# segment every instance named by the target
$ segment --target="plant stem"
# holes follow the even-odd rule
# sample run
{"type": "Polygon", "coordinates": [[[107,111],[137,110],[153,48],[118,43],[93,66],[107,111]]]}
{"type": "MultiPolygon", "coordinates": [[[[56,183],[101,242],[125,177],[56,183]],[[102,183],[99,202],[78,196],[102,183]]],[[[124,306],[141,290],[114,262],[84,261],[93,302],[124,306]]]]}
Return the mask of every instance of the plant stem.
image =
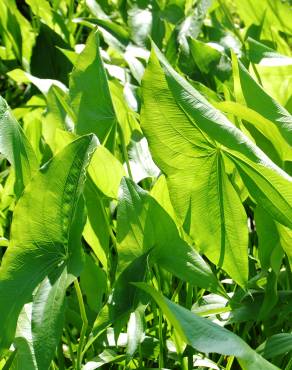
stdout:
{"type": "Polygon", "coordinates": [[[65,328],[65,330],[64,331],[67,342],[68,347],[70,355],[71,360],[72,362],[73,368],[75,368],[75,358],[73,350],[71,341],[69,332],[70,332],[69,328],[65,328]]]}
{"type": "Polygon", "coordinates": [[[285,368],[285,370],[292,370],[292,352],[290,351],[291,356],[287,365],[285,368]]]}
{"type": "Polygon", "coordinates": [[[123,155],[127,168],[128,174],[131,180],[132,179],[133,181],[133,178],[130,165],[127,149],[126,147],[124,135],[122,130],[119,126],[118,131],[119,129],[119,134],[121,142],[123,155]]]}
{"type": "Polygon", "coordinates": [[[193,293],[193,288],[191,284],[187,283],[186,284],[187,293],[186,300],[186,307],[187,309],[191,309],[192,305],[193,293]]]}
{"type": "Polygon", "coordinates": [[[17,353],[17,349],[15,349],[10,355],[2,369],[3,370],[8,370],[10,369],[14,359],[17,353]]]}
{"type": "Polygon", "coordinates": [[[163,354],[164,350],[163,339],[163,320],[162,313],[160,308],[158,308],[159,314],[159,345],[160,349],[159,358],[159,367],[161,370],[164,366],[164,358],[163,354]]]}
{"type": "Polygon", "coordinates": [[[229,356],[228,359],[226,367],[226,370],[231,370],[234,359],[234,356],[229,356]]]}
{"type": "Polygon", "coordinates": [[[65,364],[63,350],[62,345],[62,341],[60,341],[60,342],[57,349],[58,361],[58,365],[60,370],[65,370],[65,364]]]}
{"type": "MultiPolygon", "coordinates": [[[[159,367],[161,370],[164,366],[164,345],[163,326],[163,315],[161,310],[160,307],[157,307],[158,311],[158,327],[159,345],[160,349],[159,354],[159,367]]],[[[158,267],[155,264],[154,266],[155,276],[157,283],[159,292],[160,291],[161,293],[161,286],[160,275],[158,267]]]]}
{"type": "Polygon", "coordinates": [[[178,284],[171,298],[172,301],[175,301],[176,296],[178,295],[182,287],[184,282],[182,281],[184,280],[180,280],[178,283],[178,284]]]}
{"type": "Polygon", "coordinates": [[[87,342],[84,347],[84,349],[82,353],[82,358],[86,352],[95,341],[103,332],[107,330],[107,327],[103,328],[105,329],[99,330],[101,331],[97,334],[89,338],[87,342]]]}
{"type": "Polygon", "coordinates": [[[290,264],[289,258],[288,257],[286,253],[285,256],[286,269],[287,279],[287,290],[290,290],[292,286],[292,274],[290,264]]]}
{"type": "Polygon", "coordinates": [[[86,333],[88,326],[88,321],[85,309],[85,307],[81,290],[79,284],[78,279],[74,279],[74,286],[76,293],[79,305],[80,312],[82,321],[83,322],[80,337],[80,339],[77,351],[76,368],[76,370],[81,370],[82,363],[82,359],[83,357],[82,352],[84,345],[86,334],[86,333]]]}
{"type": "Polygon", "coordinates": [[[262,86],[263,86],[261,78],[257,69],[254,63],[252,61],[251,63],[252,67],[254,71],[254,72],[259,84],[262,86]]]}

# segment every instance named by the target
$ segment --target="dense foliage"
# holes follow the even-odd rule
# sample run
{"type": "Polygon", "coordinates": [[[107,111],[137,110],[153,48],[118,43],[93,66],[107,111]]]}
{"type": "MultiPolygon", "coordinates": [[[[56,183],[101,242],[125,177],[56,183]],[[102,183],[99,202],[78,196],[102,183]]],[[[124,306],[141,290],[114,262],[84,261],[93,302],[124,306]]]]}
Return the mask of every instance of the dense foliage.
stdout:
{"type": "Polygon", "coordinates": [[[0,369],[34,370],[59,369],[204,369],[246,369],[251,370],[292,369],[292,188],[291,184],[292,144],[292,13],[290,1],[276,0],[24,0],[0,0],[0,284],[0,369]]]}

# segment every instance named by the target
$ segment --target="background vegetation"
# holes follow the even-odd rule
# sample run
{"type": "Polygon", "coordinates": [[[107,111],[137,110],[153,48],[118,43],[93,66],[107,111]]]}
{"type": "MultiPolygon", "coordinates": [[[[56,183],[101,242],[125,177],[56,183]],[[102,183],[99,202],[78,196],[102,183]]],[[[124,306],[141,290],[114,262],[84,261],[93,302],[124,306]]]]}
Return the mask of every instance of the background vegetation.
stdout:
{"type": "Polygon", "coordinates": [[[290,2],[277,0],[83,0],[1,0],[0,5],[0,190],[0,369],[7,369],[140,369],[292,369],[292,246],[291,237],[292,215],[291,163],[292,121],[292,11],[290,2]]]}

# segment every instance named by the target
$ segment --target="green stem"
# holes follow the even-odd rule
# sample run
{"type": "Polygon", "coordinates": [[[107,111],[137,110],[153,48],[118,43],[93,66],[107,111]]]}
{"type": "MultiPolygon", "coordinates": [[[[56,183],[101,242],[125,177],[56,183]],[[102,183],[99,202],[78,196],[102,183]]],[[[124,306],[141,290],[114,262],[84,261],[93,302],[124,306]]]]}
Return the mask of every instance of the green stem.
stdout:
{"type": "Polygon", "coordinates": [[[124,135],[122,130],[119,126],[119,134],[121,142],[123,155],[127,168],[128,173],[130,178],[131,179],[133,180],[132,172],[131,171],[129,159],[127,149],[126,147],[124,135]]]}
{"type": "Polygon", "coordinates": [[[107,327],[106,327],[99,332],[99,333],[94,336],[90,337],[86,344],[85,343],[84,349],[82,353],[82,358],[87,351],[93,344],[103,332],[107,330],[107,327]]]}
{"type": "Polygon", "coordinates": [[[17,353],[17,349],[15,349],[10,355],[2,369],[3,370],[8,370],[10,369],[15,357],[17,353]]]}
{"type": "Polygon", "coordinates": [[[193,289],[192,285],[191,285],[187,283],[186,284],[187,293],[186,300],[186,307],[187,309],[191,309],[192,305],[193,295],[193,289]]]}
{"type": "Polygon", "coordinates": [[[287,290],[290,290],[292,286],[292,275],[289,259],[286,253],[285,255],[286,272],[287,276],[287,290]]]}
{"type": "Polygon", "coordinates": [[[292,370],[292,351],[290,351],[290,354],[291,356],[287,365],[285,369],[286,370],[292,370]]]}
{"type": "MultiPolygon", "coordinates": [[[[173,336],[174,342],[176,349],[178,357],[181,367],[182,370],[187,370],[189,369],[188,362],[188,358],[184,357],[183,354],[182,342],[180,337],[179,336],[176,331],[174,331],[173,336]]],[[[190,367],[191,370],[194,367],[190,367]]]]}
{"type": "Polygon", "coordinates": [[[179,280],[179,282],[171,298],[171,301],[175,301],[176,296],[178,295],[182,287],[184,282],[183,280],[179,280]]]}
{"type": "MultiPolygon", "coordinates": [[[[158,312],[158,329],[159,345],[160,349],[159,354],[159,367],[161,370],[164,366],[164,345],[163,326],[163,315],[161,310],[160,307],[157,306],[158,312]]],[[[155,264],[153,267],[154,269],[156,281],[157,281],[158,289],[161,293],[161,283],[159,270],[157,266],[155,264]]]]}
{"type": "Polygon", "coordinates": [[[80,312],[82,321],[83,322],[81,331],[79,344],[77,350],[76,370],[81,370],[83,354],[82,353],[85,341],[87,328],[88,328],[88,321],[85,309],[85,307],[81,290],[79,284],[78,279],[74,279],[74,286],[76,293],[79,305],[80,312]]]}
{"type": "Polygon", "coordinates": [[[104,218],[107,225],[108,230],[110,237],[112,241],[112,243],[116,250],[116,248],[117,242],[111,226],[109,220],[109,218],[106,211],[103,203],[101,199],[99,198],[98,198],[100,202],[101,207],[104,218]]]}
{"type": "Polygon", "coordinates": [[[69,351],[71,360],[73,367],[74,369],[75,367],[75,358],[72,346],[70,335],[69,332],[71,331],[68,329],[66,327],[64,331],[66,339],[69,351]]]}
{"type": "Polygon", "coordinates": [[[226,370],[231,370],[234,359],[234,356],[229,356],[228,359],[226,367],[226,370]]]}
{"type": "Polygon", "coordinates": [[[187,369],[189,370],[193,369],[193,355],[192,348],[189,347],[188,349],[187,360],[187,369]]]}
{"type": "Polygon", "coordinates": [[[62,341],[60,341],[60,342],[57,349],[58,361],[58,365],[60,370],[65,370],[65,364],[63,350],[62,345],[62,341]]]}
{"type": "Polygon", "coordinates": [[[159,312],[159,345],[160,349],[159,358],[159,367],[161,370],[164,366],[164,358],[163,351],[164,353],[163,336],[163,320],[162,313],[160,308],[158,308],[159,312]]]}
{"type": "Polygon", "coordinates": [[[143,368],[143,357],[141,343],[140,343],[138,347],[139,355],[139,367],[140,369],[143,368]]]}
{"type": "Polygon", "coordinates": [[[251,62],[252,67],[254,71],[254,72],[259,84],[262,86],[263,86],[261,78],[257,69],[254,63],[251,62]]]}

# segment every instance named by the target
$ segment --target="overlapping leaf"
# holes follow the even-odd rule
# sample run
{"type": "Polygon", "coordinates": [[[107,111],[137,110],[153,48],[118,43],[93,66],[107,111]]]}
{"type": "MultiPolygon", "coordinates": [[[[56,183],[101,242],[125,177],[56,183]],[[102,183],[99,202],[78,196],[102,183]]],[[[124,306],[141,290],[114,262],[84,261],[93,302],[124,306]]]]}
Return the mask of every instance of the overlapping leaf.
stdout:
{"type": "MultiPolygon", "coordinates": [[[[202,217],[210,212],[205,206],[202,210],[191,206],[190,197],[190,189],[192,189],[192,180],[198,187],[200,177],[199,173],[204,171],[203,163],[210,163],[210,158],[221,151],[223,156],[228,152],[234,162],[238,165],[238,157],[245,165],[253,168],[244,179],[252,196],[263,207],[277,220],[287,226],[292,224],[288,219],[292,219],[291,194],[291,184],[290,177],[270,160],[257,146],[224,116],[207,102],[196,90],[174,71],[158,50],[156,50],[159,62],[153,52],[144,78],[143,91],[144,104],[142,112],[142,126],[147,137],[155,160],[167,176],[173,204],[185,222],[188,208],[191,227],[193,219],[202,217]],[[260,173],[265,187],[269,188],[269,197],[273,196],[273,203],[261,195],[261,187],[258,176],[260,173]]],[[[214,197],[212,204],[213,213],[217,206],[219,217],[212,219],[212,228],[218,231],[221,226],[221,236],[229,227],[222,228],[231,215],[222,211],[223,198],[214,197]],[[223,222],[222,214],[226,215],[223,222]],[[219,222],[219,228],[214,225],[219,222]]],[[[241,238],[234,248],[240,248],[242,254],[246,247],[244,233],[240,231],[241,238]]],[[[243,221],[243,212],[239,200],[234,208],[243,221]]],[[[197,241],[201,234],[194,228],[190,227],[189,231],[197,241]]],[[[215,263],[218,263],[222,243],[218,247],[218,240],[222,240],[219,233],[217,237],[217,259],[215,263]]],[[[233,225],[241,225],[241,231],[244,226],[240,218],[233,218],[233,225]]],[[[204,178],[207,183],[211,177],[207,169],[204,178]]],[[[201,191],[196,193],[196,200],[201,198],[201,191]]],[[[234,276],[234,272],[227,270],[230,274],[234,276]]],[[[215,231],[210,231],[211,237],[215,231]]],[[[243,260],[247,259],[241,254],[243,260]]],[[[227,193],[230,197],[232,192],[227,193]]]]}
{"type": "MultiPolygon", "coordinates": [[[[68,269],[69,274],[78,275],[80,271],[80,265],[82,261],[82,252],[80,248],[80,237],[84,223],[82,198],[80,197],[85,174],[85,168],[95,147],[95,138],[91,135],[79,138],[67,146],[41,169],[26,188],[15,209],[12,225],[10,245],[3,258],[0,270],[0,290],[1,294],[0,311],[0,324],[2,328],[0,343],[1,349],[8,347],[13,340],[18,316],[24,304],[29,301],[34,290],[45,278],[49,278],[52,289],[60,286],[53,283],[59,279],[53,275],[58,267],[61,276],[64,270],[68,269]]],[[[49,365],[45,352],[53,354],[52,341],[48,347],[43,342],[44,332],[54,325],[54,320],[50,316],[54,310],[56,302],[64,297],[64,289],[57,295],[47,290],[47,283],[43,283],[45,288],[36,295],[47,296],[47,303],[51,300],[52,305],[45,306],[39,305],[37,296],[35,304],[38,311],[34,327],[37,331],[36,357],[41,369],[49,365]],[[38,335],[43,339],[37,340],[38,335]]],[[[66,280],[71,281],[72,277],[66,280]]]]}
{"type": "MultiPolygon", "coordinates": [[[[204,253],[215,263],[220,265],[239,283],[243,285],[246,283],[248,271],[247,264],[247,225],[245,212],[238,196],[224,170],[224,162],[220,146],[191,121],[189,117],[179,106],[170,90],[161,67],[153,52],[143,83],[143,96],[142,127],[150,145],[153,156],[161,170],[166,174],[169,185],[171,199],[186,229],[196,242],[198,247],[204,253]]],[[[205,126],[210,113],[198,101],[199,113],[193,108],[194,114],[200,115],[203,110],[206,117],[197,117],[205,126]]],[[[223,121],[221,130],[233,130],[233,126],[229,123],[226,129],[223,121]]],[[[222,136],[224,135],[214,125],[214,129],[222,136]]],[[[185,93],[182,89],[177,95],[185,93]]]]}
{"type": "Polygon", "coordinates": [[[158,292],[146,284],[140,283],[134,284],[147,292],[158,304],[169,321],[174,327],[184,341],[199,351],[207,353],[213,352],[229,356],[236,356],[238,359],[243,369],[250,370],[270,370],[278,368],[267,361],[248,346],[242,339],[231,332],[213,323],[206,319],[202,318],[182,307],[165,298],[158,292]]]}
{"type": "Polygon", "coordinates": [[[119,257],[119,263],[118,270],[123,271],[131,263],[149,251],[151,261],[158,264],[178,277],[195,285],[209,289],[213,291],[220,290],[219,284],[209,267],[196,251],[180,238],[175,224],[166,212],[149,194],[129,180],[124,177],[121,187],[121,193],[118,212],[117,237],[119,257]]]}
{"type": "Polygon", "coordinates": [[[21,127],[13,116],[5,100],[0,96],[0,150],[5,156],[15,169],[15,191],[17,196],[19,197],[24,188],[28,183],[38,167],[37,158],[32,148],[21,127]]]}
{"type": "Polygon", "coordinates": [[[95,133],[99,139],[101,143],[105,145],[109,150],[113,150],[115,145],[115,137],[117,126],[117,122],[110,94],[106,75],[99,51],[99,40],[98,33],[95,31],[90,34],[84,50],[79,56],[75,67],[71,75],[70,82],[70,96],[71,104],[76,116],[76,133],[83,134],[95,133]]]}

